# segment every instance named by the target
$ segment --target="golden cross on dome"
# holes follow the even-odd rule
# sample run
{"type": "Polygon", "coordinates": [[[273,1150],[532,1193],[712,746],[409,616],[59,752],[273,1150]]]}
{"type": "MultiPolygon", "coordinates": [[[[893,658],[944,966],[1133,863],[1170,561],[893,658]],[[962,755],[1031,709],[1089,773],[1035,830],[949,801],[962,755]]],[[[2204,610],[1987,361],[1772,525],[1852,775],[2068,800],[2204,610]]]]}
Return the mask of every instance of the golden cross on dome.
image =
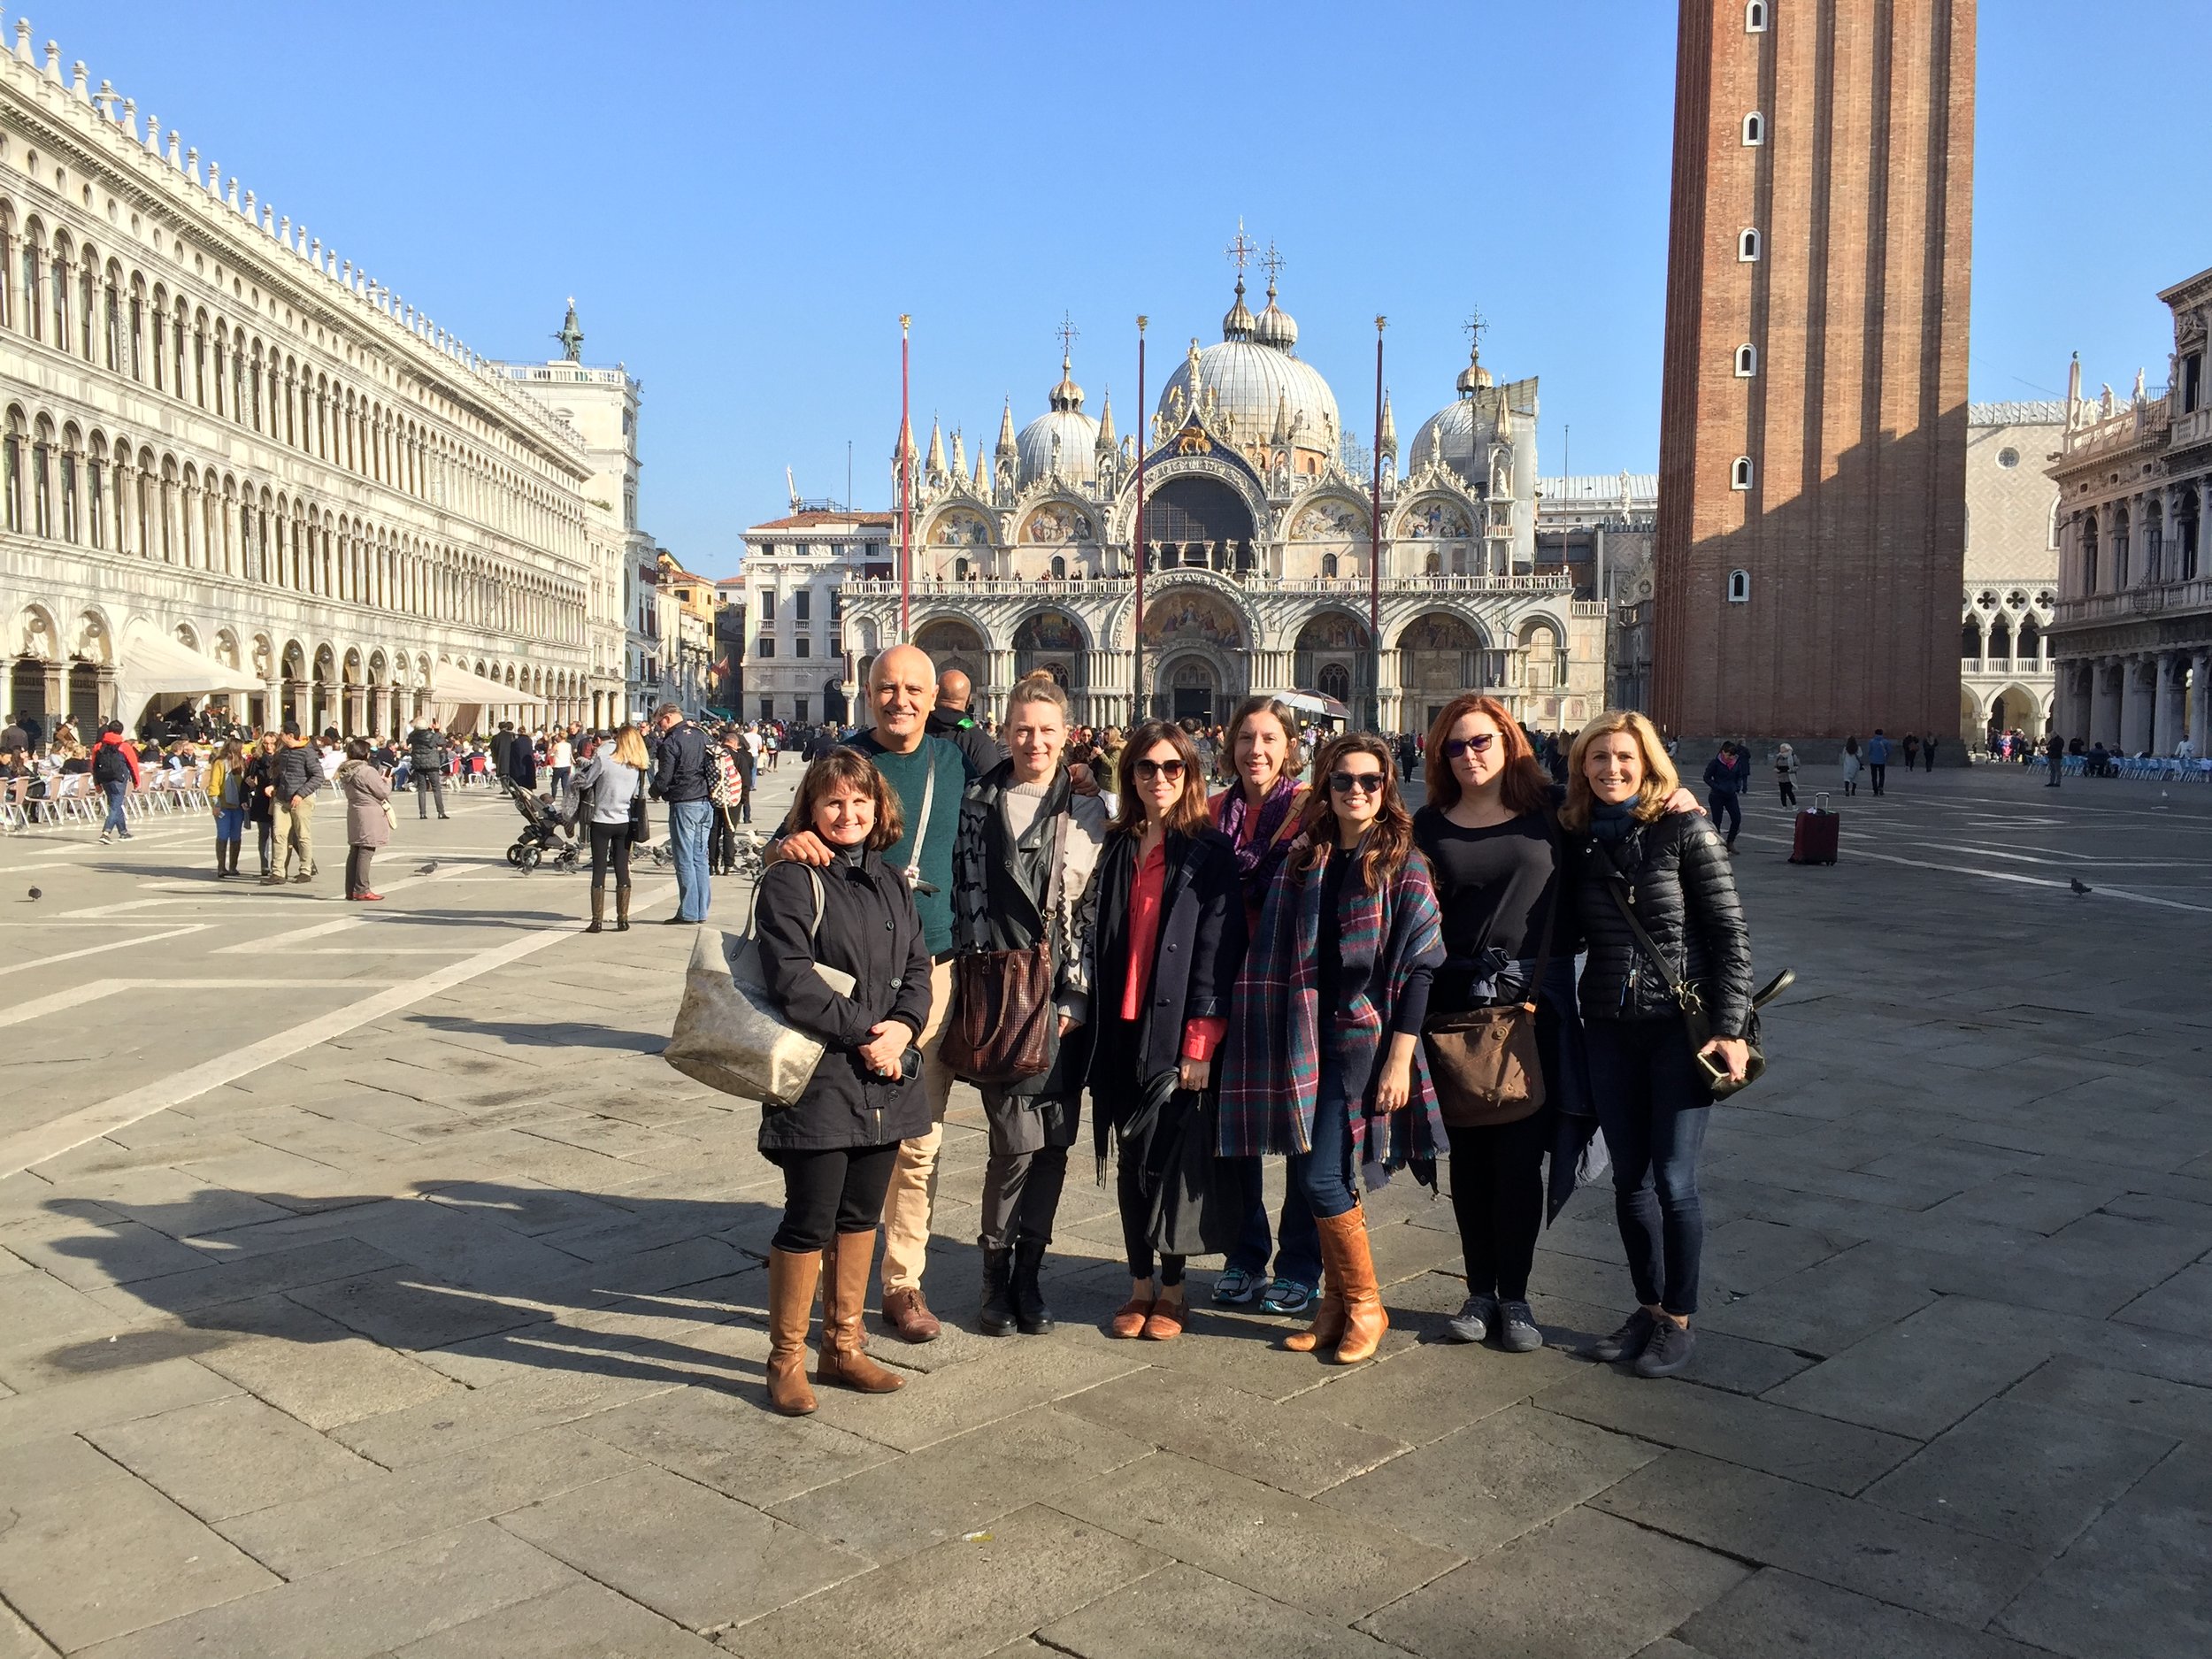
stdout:
{"type": "Polygon", "coordinates": [[[1250,257],[1258,249],[1246,234],[1240,215],[1236,235],[1227,248],[1225,256],[1233,260],[1240,273],[1250,257]]]}
{"type": "Polygon", "coordinates": [[[1071,357],[1072,341],[1079,336],[1079,330],[1072,324],[1071,313],[1064,312],[1063,322],[1056,332],[1063,343],[1064,358],[1071,357]]]}
{"type": "Polygon", "coordinates": [[[1479,353],[1480,334],[1487,330],[1489,325],[1478,309],[1471,308],[1470,314],[1462,325],[1462,328],[1471,340],[1471,346],[1479,353]]]}
{"type": "Polygon", "coordinates": [[[1271,287],[1273,283],[1286,263],[1271,239],[1266,250],[1258,262],[1267,272],[1271,287]]]}

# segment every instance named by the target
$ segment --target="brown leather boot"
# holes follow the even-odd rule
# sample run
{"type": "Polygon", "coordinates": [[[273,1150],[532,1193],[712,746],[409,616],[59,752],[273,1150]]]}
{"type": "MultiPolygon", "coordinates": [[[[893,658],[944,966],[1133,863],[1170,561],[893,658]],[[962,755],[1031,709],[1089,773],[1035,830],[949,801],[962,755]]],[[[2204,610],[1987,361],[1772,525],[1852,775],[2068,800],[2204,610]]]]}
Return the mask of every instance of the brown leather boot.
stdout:
{"type": "Polygon", "coordinates": [[[875,1256],[875,1232],[838,1236],[833,1251],[825,1253],[823,1331],[814,1381],[872,1394],[890,1393],[903,1386],[903,1378],[875,1363],[866,1353],[863,1314],[875,1256]]]}
{"type": "Polygon", "coordinates": [[[1317,1226],[1317,1240],[1323,1263],[1322,1283],[1309,1329],[1285,1337],[1282,1347],[1293,1352],[1333,1351],[1343,1336],[1346,1320],[1342,1273],[1333,1234],[1325,1226],[1317,1226]]]}
{"type": "Polygon", "coordinates": [[[1340,1217],[1316,1219],[1326,1250],[1333,1235],[1333,1259],[1341,1292],[1344,1325],[1334,1356],[1337,1363],[1354,1364],[1371,1358],[1388,1326],[1373,1267],[1363,1210],[1357,1206],[1340,1217]]]}
{"type": "Polygon", "coordinates": [[[603,931],[605,909],[605,892],[603,887],[595,887],[590,891],[591,920],[583,932],[595,933],[603,931]]]}
{"type": "Polygon", "coordinates": [[[769,1266],[769,1325],[772,1346],[765,1372],[770,1403],[776,1411],[787,1416],[808,1415],[817,1410],[817,1401],[805,1376],[805,1341],[823,1263],[822,1252],[787,1252],[772,1248],[769,1266]]]}
{"type": "Polygon", "coordinates": [[[616,931],[629,931],[630,925],[631,887],[626,883],[618,887],[616,898],[617,907],[616,931]]]}

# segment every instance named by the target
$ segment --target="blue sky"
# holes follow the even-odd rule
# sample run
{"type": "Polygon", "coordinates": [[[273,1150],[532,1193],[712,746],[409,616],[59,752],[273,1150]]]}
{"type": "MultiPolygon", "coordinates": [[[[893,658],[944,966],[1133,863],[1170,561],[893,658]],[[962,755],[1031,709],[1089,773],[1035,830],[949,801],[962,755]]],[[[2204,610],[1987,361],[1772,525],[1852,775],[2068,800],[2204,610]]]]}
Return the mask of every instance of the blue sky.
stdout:
{"type": "MultiPolygon", "coordinates": [[[[1471,305],[1486,315],[1485,357],[1501,376],[1541,375],[1543,471],[1651,470],[1656,460],[1675,8],[1658,0],[1527,4],[1027,6],[580,4],[392,0],[374,7],[204,0],[185,27],[131,5],[35,12],[37,40],[49,36],[270,202],[489,356],[549,356],[565,296],[576,295],[592,362],[624,361],[645,382],[643,524],[695,569],[726,574],[744,525],[781,511],[787,465],[804,494],[845,495],[848,441],[861,504],[885,503],[898,400],[897,315],[914,314],[914,411],[989,442],[1008,393],[1019,423],[1044,409],[1064,311],[1077,322],[1076,373],[1094,414],[1110,383],[1124,432],[1134,413],[1134,314],[1150,314],[1154,393],[1190,336],[1216,340],[1233,277],[1223,252],[1238,224],[1283,251],[1282,301],[1356,427],[1371,409],[1374,314],[1389,314],[1387,377],[1402,435],[1450,396],[1471,305]]],[[[2154,290],[2212,264],[2187,174],[2212,135],[2201,96],[2172,94],[2173,66],[2212,62],[2212,5],[1982,0],[1970,395],[1978,399],[2056,395],[2075,348],[2090,382],[2162,381],[2168,339],[2154,290]]]]}

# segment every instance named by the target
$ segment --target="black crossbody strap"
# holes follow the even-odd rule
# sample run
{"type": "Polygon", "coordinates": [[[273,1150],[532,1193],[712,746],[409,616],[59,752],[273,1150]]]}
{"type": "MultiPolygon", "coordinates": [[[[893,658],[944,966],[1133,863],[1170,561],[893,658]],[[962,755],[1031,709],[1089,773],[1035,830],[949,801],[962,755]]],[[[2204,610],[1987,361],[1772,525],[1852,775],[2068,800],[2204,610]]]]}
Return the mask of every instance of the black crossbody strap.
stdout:
{"type": "Polygon", "coordinates": [[[1678,1002],[1687,1006],[1685,992],[1686,982],[1679,977],[1634,912],[1624,892],[1628,884],[1624,874],[1610,856],[1606,856],[1611,879],[1606,883],[1609,894],[1644,954],[1678,1002]]]}

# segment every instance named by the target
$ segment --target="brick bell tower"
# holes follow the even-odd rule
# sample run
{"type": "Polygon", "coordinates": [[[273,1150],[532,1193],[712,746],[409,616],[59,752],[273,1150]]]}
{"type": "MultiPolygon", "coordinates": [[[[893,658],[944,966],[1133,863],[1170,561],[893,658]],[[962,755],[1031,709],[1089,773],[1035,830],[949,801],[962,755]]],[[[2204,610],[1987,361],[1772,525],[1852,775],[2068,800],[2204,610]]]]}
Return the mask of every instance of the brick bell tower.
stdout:
{"type": "Polygon", "coordinates": [[[1655,718],[1692,747],[1724,737],[1808,741],[1807,759],[1826,759],[1849,734],[1932,733],[1955,741],[1959,721],[1958,615],[1963,574],[1975,0],[1681,0],[1655,564],[1655,718]]]}

